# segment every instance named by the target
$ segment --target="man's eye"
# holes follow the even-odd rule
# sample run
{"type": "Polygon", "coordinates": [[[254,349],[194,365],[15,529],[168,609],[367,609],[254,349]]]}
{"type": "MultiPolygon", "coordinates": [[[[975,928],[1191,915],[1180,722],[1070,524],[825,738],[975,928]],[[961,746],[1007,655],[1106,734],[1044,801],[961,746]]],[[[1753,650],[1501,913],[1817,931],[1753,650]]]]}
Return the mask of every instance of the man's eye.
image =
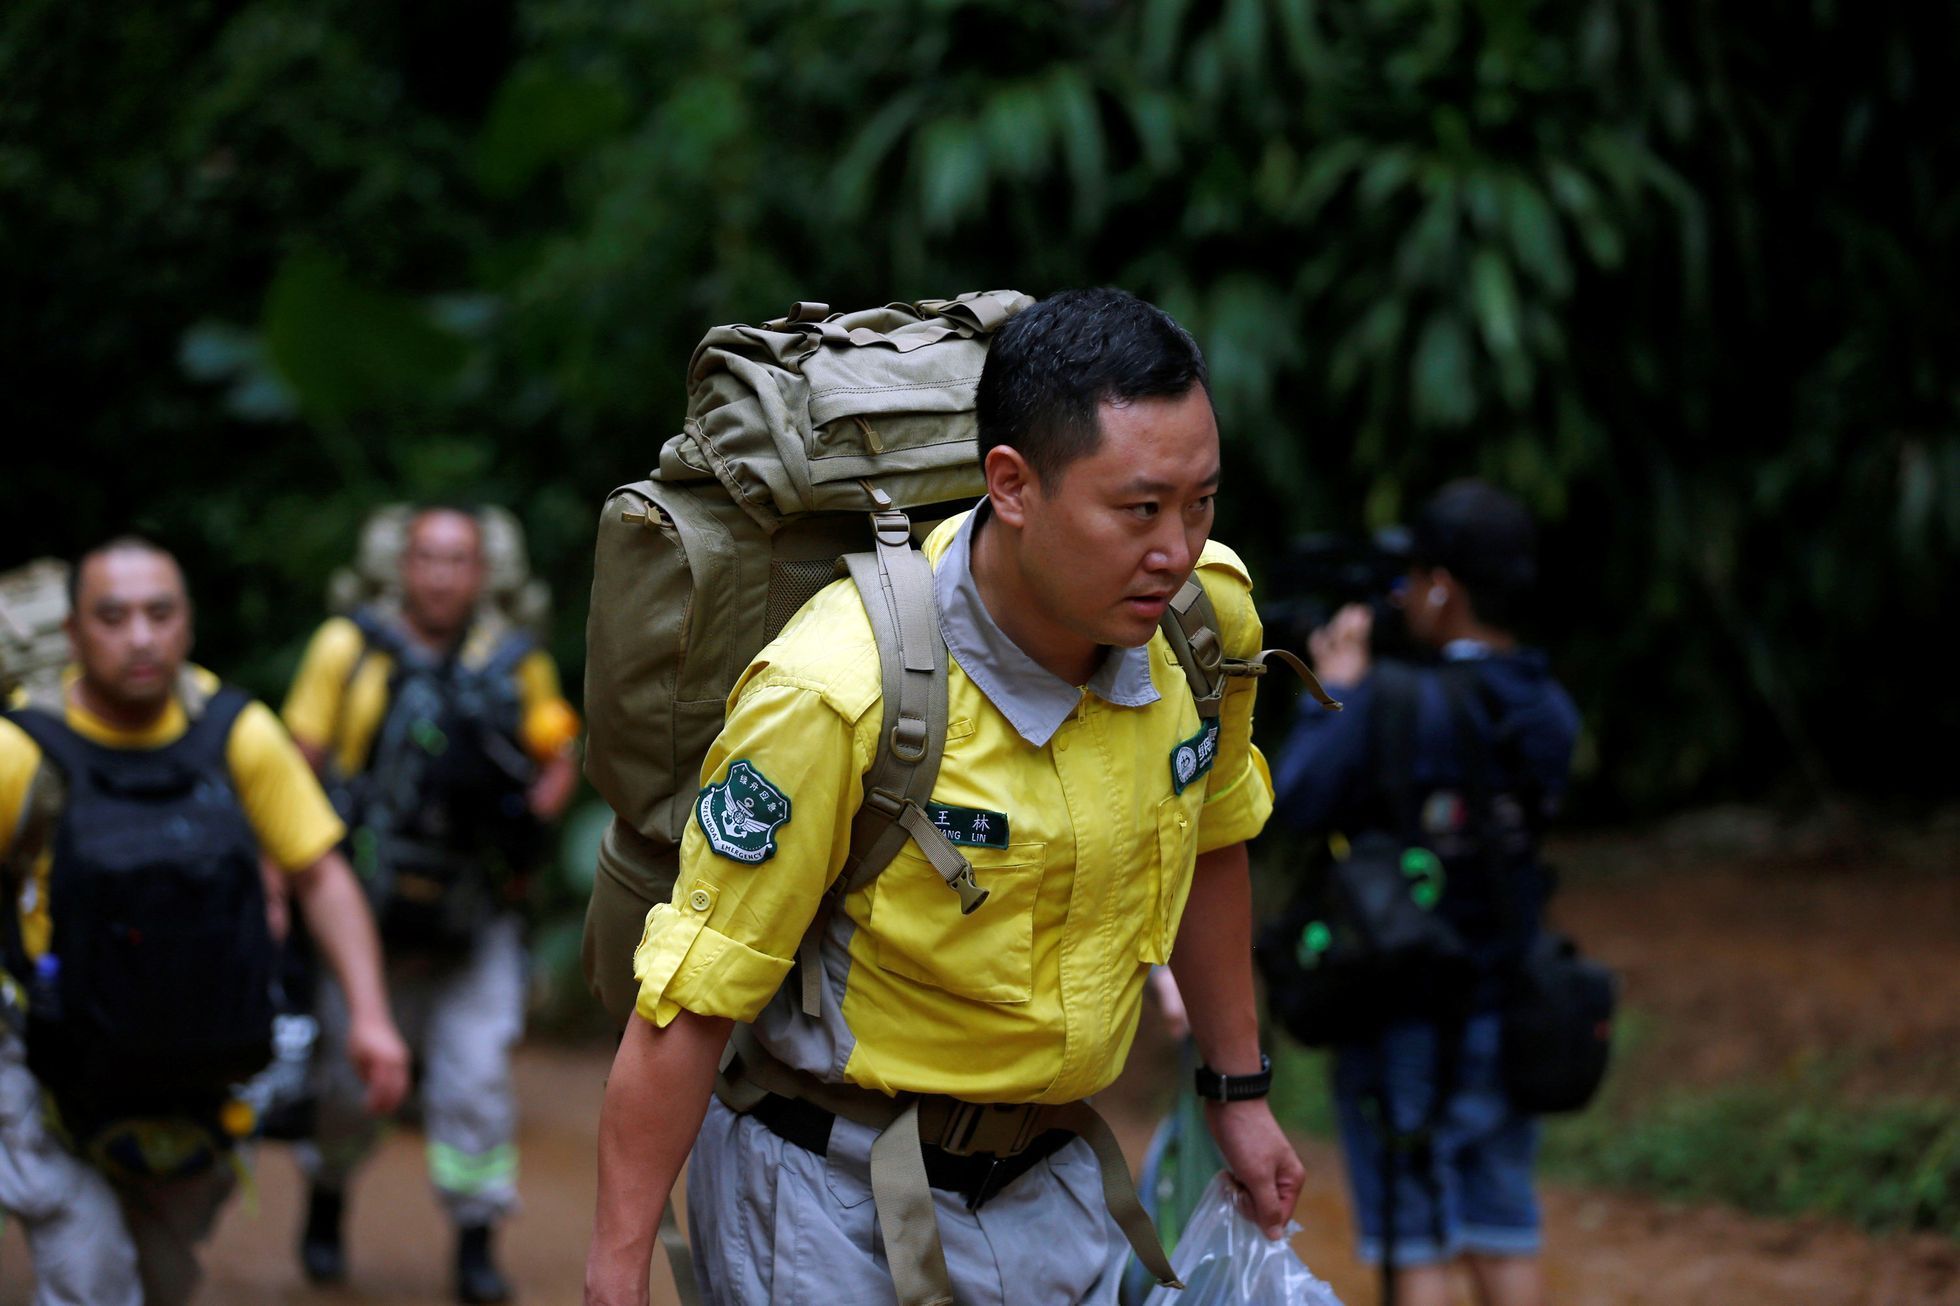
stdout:
{"type": "Polygon", "coordinates": [[[1126,510],[1140,519],[1147,520],[1153,519],[1159,513],[1159,506],[1155,501],[1128,505],[1126,510]]]}
{"type": "Polygon", "coordinates": [[[1208,494],[1192,502],[1191,511],[1194,516],[1200,516],[1210,513],[1215,504],[1215,494],[1208,494]]]}

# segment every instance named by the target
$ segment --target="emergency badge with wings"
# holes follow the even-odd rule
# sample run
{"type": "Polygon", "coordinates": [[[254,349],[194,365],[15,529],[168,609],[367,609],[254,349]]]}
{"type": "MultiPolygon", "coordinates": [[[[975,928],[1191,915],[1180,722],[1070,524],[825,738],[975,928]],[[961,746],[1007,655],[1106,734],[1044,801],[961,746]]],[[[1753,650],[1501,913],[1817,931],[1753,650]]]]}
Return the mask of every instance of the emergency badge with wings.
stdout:
{"type": "Polygon", "coordinates": [[[791,801],[744,758],[731,764],[724,781],[704,787],[697,801],[697,819],[714,852],[731,860],[751,864],[763,862],[776,853],[775,831],[791,817],[791,801]]]}

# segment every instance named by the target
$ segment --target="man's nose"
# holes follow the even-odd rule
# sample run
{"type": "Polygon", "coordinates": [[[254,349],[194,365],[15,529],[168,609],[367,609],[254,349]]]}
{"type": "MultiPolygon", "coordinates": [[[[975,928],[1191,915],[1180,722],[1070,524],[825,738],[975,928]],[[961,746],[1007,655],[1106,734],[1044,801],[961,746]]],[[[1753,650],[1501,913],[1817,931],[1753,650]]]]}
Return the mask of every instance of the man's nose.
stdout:
{"type": "Polygon", "coordinates": [[[1172,520],[1160,529],[1146,558],[1146,567],[1150,570],[1170,573],[1181,576],[1190,572],[1194,559],[1193,549],[1182,523],[1172,520]]]}

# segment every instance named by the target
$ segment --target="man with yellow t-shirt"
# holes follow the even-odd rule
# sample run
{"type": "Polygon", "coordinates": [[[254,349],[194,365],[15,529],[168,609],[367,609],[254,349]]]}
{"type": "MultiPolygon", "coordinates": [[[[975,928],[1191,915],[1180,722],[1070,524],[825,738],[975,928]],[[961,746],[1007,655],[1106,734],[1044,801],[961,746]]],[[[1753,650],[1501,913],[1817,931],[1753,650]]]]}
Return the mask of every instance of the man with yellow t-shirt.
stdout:
{"type": "Polygon", "coordinates": [[[883,723],[881,663],[863,603],[848,581],[822,590],[752,662],[733,690],[683,842],[673,901],[651,910],[633,963],[641,992],[609,1078],[600,1127],[598,1203],[587,1268],[587,1303],[643,1306],[654,1227],[691,1146],[687,1210],[699,1284],[710,1302],[1114,1302],[1131,1243],[1154,1242],[1119,1192],[1128,1175],[1106,1129],[1083,1102],[1116,1079],[1132,1042],[1151,965],[1171,962],[1202,1054],[1210,1129],[1263,1229],[1284,1226],[1303,1171],[1268,1108],[1250,970],[1250,905],[1245,844],[1271,813],[1271,787],[1251,735],[1251,680],[1233,679],[1217,719],[1205,721],[1158,623],[1194,573],[1210,596],[1225,657],[1251,658],[1261,633],[1245,571],[1232,551],[1208,542],[1221,459],[1203,361],[1192,338],[1159,310],[1119,291],[1065,292],[1016,314],[995,334],[978,386],[979,441],[988,497],[928,539],[938,623],[950,656],[944,755],[927,811],[988,895],[972,911],[912,843],[872,881],[844,889],[822,927],[819,1010],[812,1014],[784,978],[844,861],[883,723]],[[711,1096],[734,1022],[751,1023],[711,1096]]]}
{"type": "Polygon", "coordinates": [[[273,947],[261,860],[279,869],[351,1002],[345,1052],[367,1085],[366,1109],[391,1111],[407,1088],[408,1054],[387,1012],[375,932],[360,889],[337,850],[343,827],[288,735],[265,707],[186,661],[191,641],[190,601],[176,560],[154,544],[125,536],[84,555],[72,573],[68,632],[76,660],[56,697],[16,705],[0,723],[0,885],[18,908],[6,918],[5,1018],[0,1030],[0,1207],[23,1223],[37,1272],[37,1302],[167,1306],[188,1300],[199,1278],[195,1252],[236,1180],[226,1152],[254,1123],[230,1088],[265,1063],[270,1050],[273,947]]]}
{"type": "MultiPolygon", "coordinates": [[[[420,1056],[423,1112],[431,1177],[457,1230],[456,1290],[463,1302],[501,1302],[510,1292],[491,1255],[492,1228],[516,1203],[515,1107],[509,1058],[522,1029],[525,966],[521,921],[509,904],[543,824],[560,816],[577,780],[572,746],[578,727],[548,654],[481,604],[486,568],[480,523],[466,511],[438,508],[417,512],[405,531],[399,608],[370,607],[322,626],[307,651],[284,707],[285,724],[325,778],[349,824],[353,863],[373,902],[388,952],[388,981],[395,1012],[420,1056]]],[[[376,1134],[345,1065],[324,1066],[315,1137],[299,1153],[313,1183],[299,1254],[309,1279],[332,1283],[346,1275],[341,1231],[346,1183],[376,1134]]],[[[322,1030],[335,1029],[343,1013],[330,984],[319,995],[322,1030]]]]}

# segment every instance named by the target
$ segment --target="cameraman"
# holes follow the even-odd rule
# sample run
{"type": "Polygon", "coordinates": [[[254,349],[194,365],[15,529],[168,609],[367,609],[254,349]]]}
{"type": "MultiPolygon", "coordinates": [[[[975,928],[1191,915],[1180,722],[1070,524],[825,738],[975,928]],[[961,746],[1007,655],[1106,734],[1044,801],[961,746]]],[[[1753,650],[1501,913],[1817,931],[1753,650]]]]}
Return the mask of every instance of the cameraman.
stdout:
{"type": "MultiPolygon", "coordinates": [[[[1378,1264],[1387,1244],[1399,1306],[1442,1306],[1452,1300],[1448,1264],[1463,1259],[1486,1306],[1536,1306],[1544,1300],[1538,1212],[1530,1180],[1538,1126],[1510,1106],[1497,1064],[1503,971],[1538,931],[1546,887],[1533,856],[1525,874],[1481,875],[1454,868],[1434,908],[1457,927],[1479,970],[1467,1017],[1408,1020],[1389,1025],[1376,1041],[1336,1050],[1334,1088],[1350,1191],[1361,1229],[1360,1258],[1378,1264]],[[1393,1163],[1392,1236],[1384,1238],[1385,1160],[1393,1163]],[[1381,1119],[1385,1109],[1399,1146],[1384,1149],[1381,1119]],[[1455,1057],[1437,1055],[1452,1036],[1455,1057]]],[[[1520,801],[1507,809],[1520,838],[1531,839],[1563,792],[1578,725],[1576,710],[1538,651],[1520,648],[1512,630],[1536,577],[1534,524],[1516,499],[1479,480],[1448,484],[1425,505],[1412,528],[1412,564],[1399,601],[1411,643],[1431,654],[1415,667],[1414,745],[1409,762],[1424,839],[1442,847],[1490,836],[1498,823],[1468,810],[1466,764],[1454,724],[1447,680],[1471,687],[1463,696],[1489,761],[1488,790],[1520,801]]],[[[1370,608],[1352,603],[1311,636],[1308,649],[1320,679],[1346,701],[1337,715],[1307,703],[1275,767],[1276,816],[1302,831],[1356,833],[1382,827],[1391,805],[1380,791],[1373,747],[1370,608]]]]}

